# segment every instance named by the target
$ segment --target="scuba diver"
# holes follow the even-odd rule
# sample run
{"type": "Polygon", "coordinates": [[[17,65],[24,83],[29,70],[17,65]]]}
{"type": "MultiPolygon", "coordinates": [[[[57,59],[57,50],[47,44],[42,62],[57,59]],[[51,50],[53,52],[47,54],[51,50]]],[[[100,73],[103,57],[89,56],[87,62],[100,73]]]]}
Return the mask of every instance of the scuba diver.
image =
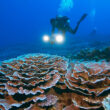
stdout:
{"type": "Polygon", "coordinates": [[[52,18],[50,21],[50,22],[52,26],[52,33],[51,31],[52,35],[51,35],[52,37],[55,31],[55,29],[58,29],[58,32],[60,32],[60,30],[65,38],[65,33],[68,32],[72,33],[70,34],[75,34],[77,31],[81,22],[86,18],[87,14],[83,14],[83,15],[77,23],[76,27],[74,28],[76,29],[72,29],[69,23],[70,21],[68,17],[66,16],[61,16],[63,17],[57,16],[56,18],[52,18]]]}

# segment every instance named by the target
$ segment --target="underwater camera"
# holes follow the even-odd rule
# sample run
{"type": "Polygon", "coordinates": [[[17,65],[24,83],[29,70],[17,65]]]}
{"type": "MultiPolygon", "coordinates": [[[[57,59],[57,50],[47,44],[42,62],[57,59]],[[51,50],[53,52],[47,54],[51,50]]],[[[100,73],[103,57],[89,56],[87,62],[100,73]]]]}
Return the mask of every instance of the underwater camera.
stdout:
{"type": "Polygon", "coordinates": [[[43,37],[43,41],[46,42],[50,42],[52,44],[56,42],[57,43],[63,43],[64,41],[64,36],[61,34],[55,34],[51,37],[47,35],[44,35],[43,37]]]}

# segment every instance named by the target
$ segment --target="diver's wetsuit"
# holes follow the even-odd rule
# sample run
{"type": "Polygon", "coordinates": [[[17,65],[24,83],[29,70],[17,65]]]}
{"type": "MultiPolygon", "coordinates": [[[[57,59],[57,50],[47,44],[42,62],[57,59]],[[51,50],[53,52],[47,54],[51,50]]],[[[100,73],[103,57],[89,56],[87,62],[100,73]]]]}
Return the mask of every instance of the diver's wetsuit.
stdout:
{"type": "Polygon", "coordinates": [[[54,18],[50,20],[52,27],[52,36],[54,34],[55,30],[56,27],[58,29],[58,31],[62,31],[62,32],[65,37],[65,34],[67,31],[73,34],[75,34],[77,32],[79,25],[80,24],[83,19],[84,21],[84,19],[87,15],[88,14],[84,14],[79,21],[78,21],[76,26],[75,29],[72,29],[70,26],[69,22],[69,18],[65,16],[61,17],[56,17],[54,20],[54,18]]]}

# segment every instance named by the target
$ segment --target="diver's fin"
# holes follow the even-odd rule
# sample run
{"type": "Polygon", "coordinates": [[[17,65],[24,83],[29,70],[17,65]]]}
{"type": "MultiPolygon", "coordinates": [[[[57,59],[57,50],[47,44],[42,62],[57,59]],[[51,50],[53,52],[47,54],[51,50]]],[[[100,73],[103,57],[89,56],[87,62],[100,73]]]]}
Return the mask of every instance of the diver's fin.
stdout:
{"type": "Polygon", "coordinates": [[[83,15],[78,22],[80,24],[87,16],[86,12],[84,15],[83,13],[83,15]]]}

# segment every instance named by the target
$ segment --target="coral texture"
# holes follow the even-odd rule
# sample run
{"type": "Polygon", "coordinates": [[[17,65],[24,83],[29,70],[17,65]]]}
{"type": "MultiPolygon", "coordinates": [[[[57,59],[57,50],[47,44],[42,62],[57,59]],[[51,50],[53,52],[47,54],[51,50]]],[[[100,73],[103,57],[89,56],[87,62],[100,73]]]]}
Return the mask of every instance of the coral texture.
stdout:
{"type": "Polygon", "coordinates": [[[103,61],[101,62],[88,62],[90,63],[85,62],[81,63],[82,62],[74,64],[74,68],[70,66],[70,70],[69,68],[68,71],[66,75],[66,78],[65,83],[69,89],[75,92],[77,92],[76,93],[72,95],[72,102],[77,106],[80,108],[87,109],[87,110],[92,109],[97,109],[102,107],[102,101],[105,96],[109,93],[110,87],[110,64],[103,61]]]}
{"type": "Polygon", "coordinates": [[[19,58],[12,59],[5,61],[3,61],[0,67],[0,109],[5,110],[59,110],[81,110],[79,109],[86,110],[104,110],[102,102],[110,93],[110,63],[109,63],[105,61],[94,62],[96,61],[82,62],[75,62],[77,61],[70,62],[67,58],[52,55],[42,54],[29,54],[31,55],[26,55],[18,57],[19,58]]]}
{"type": "Polygon", "coordinates": [[[57,56],[52,56],[39,54],[35,55],[37,54],[33,55],[28,55],[19,57],[16,59],[12,59],[8,61],[4,61],[1,66],[0,69],[1,80],[0,81],[0,88],[2,99],[0,99],[0,104],[2,109],[3,107],[7,110],[11,108],[18,107],[15,109],[20,108],[27,107],[28,105],[36,103],[38,101],[42,101],[46,102],[39,105],[43,106],[43,104],[46,106],[54,105],[55,101],[55,96],[46,96],[46,91],[56,85],[56,83],[61,79],[60,74],[63,74],[63,72],[65,73],[67,62],[66,60],[62,58],[57,56]],[[52,99],[53,102],[50,103],[48,100],[51,99],[52,99]],[[47,103],[46,101],[47,100],[47,103]]]}

